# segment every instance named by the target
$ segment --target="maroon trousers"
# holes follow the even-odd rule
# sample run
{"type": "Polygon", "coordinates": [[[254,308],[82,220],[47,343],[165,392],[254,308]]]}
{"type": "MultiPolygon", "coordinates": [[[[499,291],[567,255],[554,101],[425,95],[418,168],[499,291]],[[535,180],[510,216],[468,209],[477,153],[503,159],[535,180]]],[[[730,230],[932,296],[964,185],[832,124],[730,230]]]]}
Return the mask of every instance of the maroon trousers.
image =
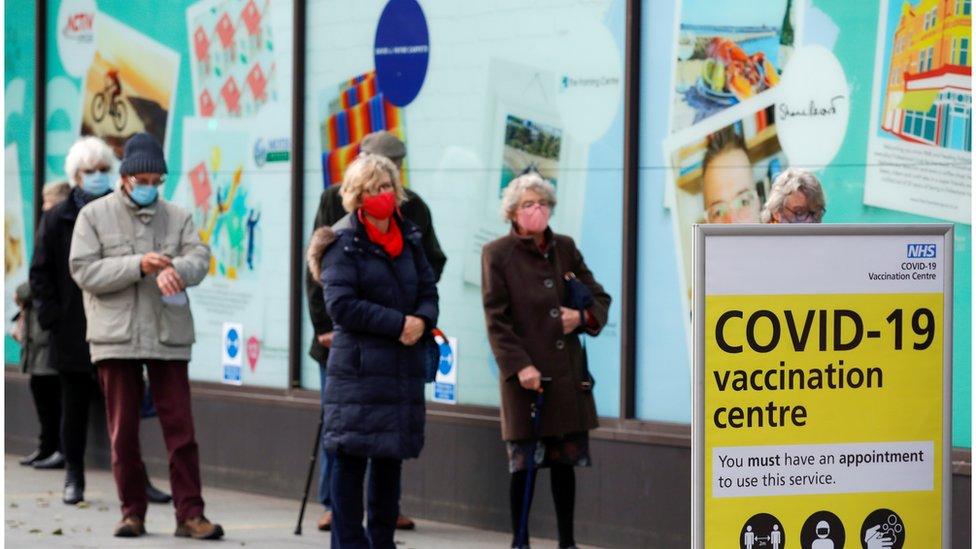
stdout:
{"type": "Polygon", "coordinates": [[[109,359],[97,362],[98,376],[105,399],[107,422],[111,445],[111,463],[123,517],[134,516],[145,519],[147,507],[145,477],[143,472],[139,437],[140,405],[144,392],[142,365],[146,363],[151,393],[161,426],[168,454],[171,487],[178,523],[204,514],[204,503],[201,496],[198,446],[195,439],[191,407],[187,361],[109,359]]]}

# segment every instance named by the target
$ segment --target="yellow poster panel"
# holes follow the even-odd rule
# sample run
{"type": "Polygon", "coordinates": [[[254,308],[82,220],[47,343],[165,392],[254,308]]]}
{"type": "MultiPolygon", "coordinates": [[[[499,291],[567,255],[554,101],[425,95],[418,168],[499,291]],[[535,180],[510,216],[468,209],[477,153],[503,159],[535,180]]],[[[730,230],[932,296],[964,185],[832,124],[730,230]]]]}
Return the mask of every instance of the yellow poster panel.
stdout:
{"type": "Polygon", "coordinates": [[[943,342],[943,294],[705,296],[704,373],[704,514],[705,548],[802,549],[941,547],[942,518],[943,342]]]}

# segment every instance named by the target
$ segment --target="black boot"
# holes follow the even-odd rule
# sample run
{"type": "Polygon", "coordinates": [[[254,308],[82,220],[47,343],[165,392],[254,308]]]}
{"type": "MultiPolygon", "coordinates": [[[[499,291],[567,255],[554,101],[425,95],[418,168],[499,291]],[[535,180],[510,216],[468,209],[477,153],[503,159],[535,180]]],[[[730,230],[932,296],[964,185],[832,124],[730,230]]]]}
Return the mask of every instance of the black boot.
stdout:
{"type": "Polygon", "coordinates": [[[76,504],[84,500],[85,479],[83,469],[75,467],[69,467],[67,470],[65,484],[62,498],[64,503],[70,505],[76,504]]]}
{"type": "Polygon", "coordinates": [[[168,503],[173,499],[170,495],[160,490],[153,486],[149,477],[144,462],[142,466],[145,480],[147,500],[151,503],[163,504],[168,503]]]}
{"type": "Polygon", "coordinates": [[[55,451],[46,458],[42,460],[35,461],[33,464],[34,469],[48,470],[59,469],[63,469],[65,465],[64,455],[59,451],[55,451]]]}
{"type": "Polygon", "coordinates": [[[38,461],[42,460],[49,456],[50,454],[43,453],[39,447],[35,451],[19,460],[19,464],[25,466],[31,466],[38,461]]]}
{"type": "Polygon", "coordinates": [[[163,504],[168,503],[173,499],[170,495],[154,487],[147,477],[146,488],[146,494],[149,502],[163,504]]]}

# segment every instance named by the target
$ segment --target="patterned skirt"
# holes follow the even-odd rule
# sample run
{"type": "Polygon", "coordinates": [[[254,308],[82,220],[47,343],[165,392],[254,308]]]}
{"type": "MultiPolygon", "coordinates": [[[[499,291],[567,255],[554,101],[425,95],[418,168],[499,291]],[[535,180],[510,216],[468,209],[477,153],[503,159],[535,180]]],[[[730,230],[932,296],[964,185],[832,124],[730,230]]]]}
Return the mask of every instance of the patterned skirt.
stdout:
{"type": "Polygon", "coordinates": [[[537,468],[544,468],[556,464],[563,464],[578,467],[588,467],[592,464],[589,451],[589,439],[587,430],[555,437],[544,437],[538,440],[523,440],[506,442],[510,473],[525,470],[530,459],[534,459],[537,468]]]}

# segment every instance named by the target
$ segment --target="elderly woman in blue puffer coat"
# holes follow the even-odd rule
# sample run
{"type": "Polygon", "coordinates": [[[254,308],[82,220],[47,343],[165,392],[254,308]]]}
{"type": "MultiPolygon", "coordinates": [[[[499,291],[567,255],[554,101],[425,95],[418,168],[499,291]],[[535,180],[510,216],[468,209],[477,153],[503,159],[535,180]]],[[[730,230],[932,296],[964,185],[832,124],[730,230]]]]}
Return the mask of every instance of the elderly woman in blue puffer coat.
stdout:
{"type": "Polygon", "coordinates": [[[345,209],[350,213],[332,227],[319,229],[313,240],[311,256],[324,253],[320,265],[327,311],[334,323],[334,334],[327,364],[327,381],[325,394],[323,447],[335,457],[330,485],[333,508],[332,548],[395,548],[393,537],[397,518],[402,459],[417,458],[424,444],[425,406],[424,396],[425,356],[421,338],[434,327],[438,316],[438,297],[433,273],[422,248],[420,230],[397,212],[405,196],[395,165],[387,159],[376,155],[362,155],[348,166],[340,192],[345,209]],[[370,472],[367,529],[363,530],[363,483],[367,465],[370,472]]]}

